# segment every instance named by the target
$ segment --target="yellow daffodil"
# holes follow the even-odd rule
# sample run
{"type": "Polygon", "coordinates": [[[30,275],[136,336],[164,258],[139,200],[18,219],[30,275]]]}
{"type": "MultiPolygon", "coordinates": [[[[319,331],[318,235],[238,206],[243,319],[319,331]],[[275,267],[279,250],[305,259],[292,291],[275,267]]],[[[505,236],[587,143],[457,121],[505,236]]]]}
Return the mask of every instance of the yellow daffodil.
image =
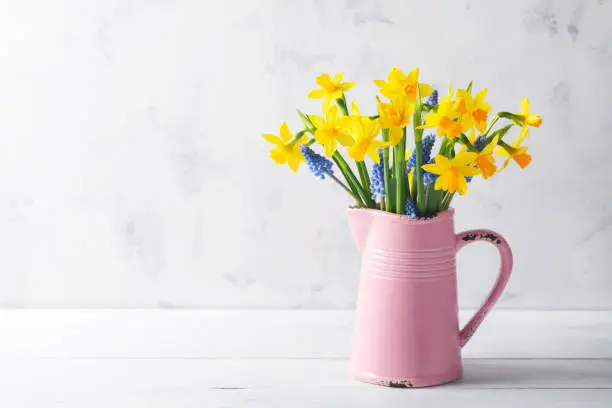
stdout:
{"type": "Polygon", "coordinates": [[[350,116],[345,116],[340,119],[340,125],[347,130],[349,134],[352,133],[348,130],[353,126],[358,126],[363,120],[370,119],[366,116],[362,116],[356,101],[352,101],[351,104],[350,116]]]}
{"type": "Polygon", "coordinates": [[[381,94],[389,98],[400,97],[404,97],[408,98],[409,102],[413,102],[416,96],[417,84],[419,88],[421,98],[428,96],[433,92],[433,88],[430,85],[418,82],[419,69],[415,68],[407,75],[397,68],[395,66],[388,75],[388,81],[380,80],[374,80],[374,82],[380,89],[381,94]]]}
{"type": "Polygon", "coordinates": [[[496,173],[497,169],[493,155],[494,150],[497,145],[499,137],[497,135],[490,143],[486,145],[482,151],[477,154],[479,155],[475,158],[474,163],[479,169],[483,179],[487,179],[496,173]]]}
{"type": "Polygon", "coordinates": [[[498,155],[503,156],[507,156],[506,160],[502,166],[499,170],[500,171],[504,170],[508,165],[511,159],[515,161],[519,166],[522,170],[530,164],[532,159],[531,155],[527,153],[527,146],[520,146],[523,139],[520,135],[513,143],[509,148],[498,146],[495,151],[498,155]]]}
{"type": "Polygon", "coordinates": [[[397,97],[392,99],[390,103],[384,103],[379,101],[378,106],[381,128],[385,129],[389,129],[389,141],[391,146],[395,146],[399,143],[403,136],[403,128],[409,124],[413,109],[413,104],[409,103],[407,98],[403,97],[397,97]]]}
{"type": "Polygon", "coordinates": [[[413,186],[413,181],[415,174],[414,175],[415,171],[413,167],[409,172],[407,176],[408,178],[408,186],[413,186]]]}
{"type": "Polygon", "coordinates": [[[343,76],[344,72],[340,72],[332,79],[329,74],[324,73],[316,78],[316,83],[322,88],[311,91],[308,95],[309,98],[318,99],[325,97],[327,99],[339,99],[342,97],[343,93],[355,86],[355,82],[348,82],[342,83],[343,76]]]}
{"type": "Polygon", "coordinates": [[[299,147],[307,141],[308,137],[304,135],[300,138],[292,142],[293,136],[286,123],[282,122],[280,129],[280,138],[272,134],[263,134],[263,139],[277,146],[270,151],[270,157],[278,164],[288,164],[292,171],[297,172],[300,163],[305,161],[299,147]]]}
{"type": "Polygon", "coordinates": [[[378,163],[379,161],[378,149],[384,147],[388,146],[388,142],[384,142],[376,139],[380,130],[380,125],[378,120],[372,120],[366,117],[362,117],[360,121],[352,121],[349,130],[354,140],[354,142],[348,150],[348,155],[357,161],[364,161],[366,153],[374,162],[378,163]]]}
{"type": "Polygon", "coordinates": [[[457,90],[457,99],[455,102],[455,109],[460,116],[463,127],[463,131],[474,128],[476,128],[480,134],[486,130],[488,115],[491,109],[490,105],[483,100],[486,96],[487,90],[486,88],[478,92],[474,98],[465,90],[457,90]]]}
{"type": "Polygon", "coordinates": [[[522,124],[521,132],[519,137],[521,141],[523,139],[528,135],[528,126],[538,127],[542,124],[542,120],[541,116],[534,114],[530,113],[530,106],[528,98],[520,98],[521,112],[516,113],[517,117],[521,120],[522,124]]]}
{"type": "Polygon", "coordinates": [[[453,159],[449,159],[441,155],[435,155],[435,163],[422,166],[423,169],[431,173],[439,175],[434,186],[436,190],[444,190],[453,193],[457,192],[462,195],[467,191],[467,183],[466,176],[474,176],[480,172],[475,168],[473,164],[477,156],[477,153],[467,152],[459,152],[453,159]]]}
{"type": "Polygon", "coordinates": [[[317,129],[314,136],[317,142],[324,146],[325,153],[327,157],[331,157],[337,148],[337,142],[346,147],[349,147],[353,141],[352,137],[347,133],[342,123],[342,117],[338,107],[333,105],[328,107],[327,111],[325,113],[325,119],[317,115],[310,115],[310,119],[317,129]]]}
{"type": "Polygon", "coordinates": [[[450,98],[447,94],[440,102],[437,112],[431,112],[424,116],[425,124],[419,128],[432,128],[437,127],[437,134],[440,136],[445,136],[450,139],[453,140],[462,132],[463,128],[460,122],[455,121],[455,119],[458,115],[453,102],[451,102],[450,98]]]}

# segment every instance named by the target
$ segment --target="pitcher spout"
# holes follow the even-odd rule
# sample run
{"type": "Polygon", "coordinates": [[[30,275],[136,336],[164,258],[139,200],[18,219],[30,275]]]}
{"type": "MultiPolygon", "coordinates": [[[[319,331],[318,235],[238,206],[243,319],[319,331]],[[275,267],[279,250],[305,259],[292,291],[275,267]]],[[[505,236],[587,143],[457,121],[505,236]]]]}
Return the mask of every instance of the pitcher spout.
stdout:
{"type": "Polygon", "coordinates": [[[362,252],[366,246],[373,219],[373,213],[369,210],[363,209],[349,208],[347,212],[349,225],[354,241],[360,252],[362,252]]]}

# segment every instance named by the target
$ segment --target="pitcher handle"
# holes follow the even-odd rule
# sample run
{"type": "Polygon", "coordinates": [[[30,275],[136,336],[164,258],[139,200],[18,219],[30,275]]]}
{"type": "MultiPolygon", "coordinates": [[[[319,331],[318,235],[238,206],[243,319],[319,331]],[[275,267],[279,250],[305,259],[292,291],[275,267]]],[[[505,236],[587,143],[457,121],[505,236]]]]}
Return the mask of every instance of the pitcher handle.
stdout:
{"type": "Polygon", "coordinates": [[[510,276],[513,263],[513,258],[511,249],[506,240],[499,234],[493,231],[481,229],[464,231],[456,235],[456,252],[468,244],[478,241],[483,241],[488,242],[496,246],[499,252],[501,259],[501,265],[497,279],[492,289],[481,307],[460,332],[460,346],[462,347],[468,342],[493,306],[494,306],[504,289],[510,276]]]}

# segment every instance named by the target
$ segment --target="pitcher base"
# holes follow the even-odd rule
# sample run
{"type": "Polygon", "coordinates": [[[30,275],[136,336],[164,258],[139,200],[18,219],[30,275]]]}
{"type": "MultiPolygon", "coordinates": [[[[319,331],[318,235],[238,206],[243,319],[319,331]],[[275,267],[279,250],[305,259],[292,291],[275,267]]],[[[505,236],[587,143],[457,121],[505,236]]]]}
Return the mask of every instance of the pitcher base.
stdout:
{"type": "Polygon", "coordinates": [[[372,373],[362,372],[353,373],[354,378],[359,381],[377,385],[395,388],[417,388],[434,386],[449,383],[458,380],[462,377],[462,371],[460,370],[444,374],[426,377],[409,377],[394,378],[378,376],[372,373]]]}

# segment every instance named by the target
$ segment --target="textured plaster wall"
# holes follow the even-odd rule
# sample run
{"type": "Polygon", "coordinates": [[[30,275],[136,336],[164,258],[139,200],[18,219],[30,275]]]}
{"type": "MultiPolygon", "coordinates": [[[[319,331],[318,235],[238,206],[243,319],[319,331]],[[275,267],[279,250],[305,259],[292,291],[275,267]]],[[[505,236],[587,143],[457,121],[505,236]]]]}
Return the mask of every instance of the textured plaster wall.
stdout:
{"type": "MultiPolygon", "coordinates": [[[[450,80],[459,87],[472,79],[476,89],[486,86],[494,109],[518,110],[518,97],[529,96],[533,110],[543,115],[545,125],[528,140],[534,162],[526,172],[514,167],[498,178],[473,183],[467,196],[456,201],[457,229],[489,227],[505,235],[515,249],[516,269],[500,305],[509,308],[612,308],[612,182],[610,101],[612,93],[612,1],[474,1],[334,1],[134,1],[0,0],[0,307],[240,307],[351,308],[355,302],[359,256],[350,239],[343,210],[349,201],[342,191],[302,170],[297,176],[271,162],[261,132],[275,132],[283,119],[296,129],[300,124],[293,109],[318,110],[319,103],[304,98],[319,73],[345,70],[347,79],[359,83],[349,97],[358,100],[363,111],[374,111],[372,78],[383,78],[394,64],[405,69],[420,66],[423,80],[445,90],[450,80]]],[[[498,262],[494,248],[476,244],[460,253],[459,264],[461,306],[477,306],[493,281],[498,262]]]]}

